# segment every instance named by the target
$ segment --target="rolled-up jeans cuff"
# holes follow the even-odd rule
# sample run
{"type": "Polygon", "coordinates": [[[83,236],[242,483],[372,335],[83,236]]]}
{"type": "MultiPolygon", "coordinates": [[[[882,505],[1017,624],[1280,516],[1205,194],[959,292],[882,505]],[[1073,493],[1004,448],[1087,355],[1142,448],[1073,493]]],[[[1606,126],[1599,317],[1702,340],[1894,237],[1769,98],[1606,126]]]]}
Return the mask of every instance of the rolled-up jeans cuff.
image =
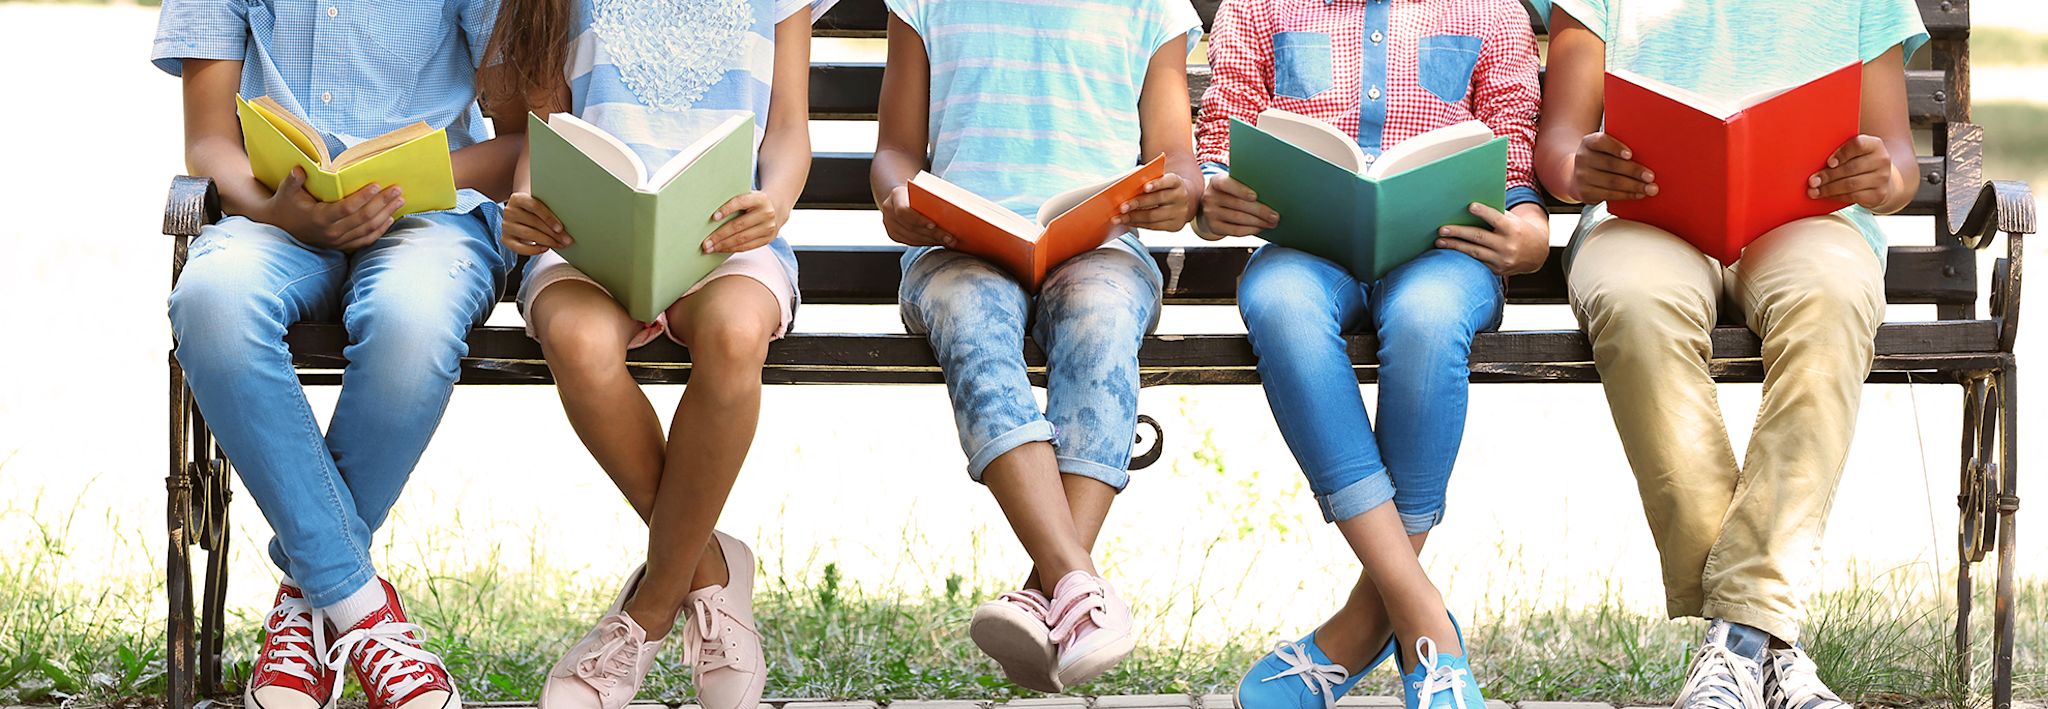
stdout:
{"type": "Polygon", "coordinates": [[[1398,513],[1406,533],[1411,536],[1417,535],[1430,531],[1442,521],[1444,509],[1440,507],[1432,512],[1418,513],[1412,514],[1405,511],[1398,513]]]}
{"type": "Polygon", "coordinates": [[[1391,501],[1394,495],[1391,479],[1385,469],[1381,468],[1363,478],[1327,495],[1320,495],[1316,497],[1326,522],[1334,523],[1350,519],[1391,501]]]}
{"type": "Polygon", "coordinates": [[[1026,443],[1037,441],[1052,441],[1055,437],[1055,429],[1049,421],[1039,419],[1021,425],[991,439],[983,444],[970,455],[968,470],[971,479],[978,483],[982,482],[985,469],[996,458],[1026,443]]]}
{"type": "Polygon", "coordinates": [[[1096,480],[1109,486],[1120,493],[1129,483],[1129,472],[1122,466],[1114,466],[1095,461],[1061,455],[1056,457],[1059,471],[1063,474],[1076,475],[1096,480]]]}

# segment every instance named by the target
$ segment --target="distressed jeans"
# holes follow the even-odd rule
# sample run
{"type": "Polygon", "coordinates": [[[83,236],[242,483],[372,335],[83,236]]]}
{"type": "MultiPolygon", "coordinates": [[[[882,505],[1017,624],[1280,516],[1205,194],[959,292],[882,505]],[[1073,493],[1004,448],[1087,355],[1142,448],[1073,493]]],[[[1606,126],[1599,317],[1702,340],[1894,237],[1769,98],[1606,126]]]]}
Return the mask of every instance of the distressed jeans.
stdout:
{"type": "Polygon", "coordinates": [[[943,249],[914,249],[905,254],[900,299],[903,321],[910,332],[926,334],[944,375],[970,477],[979,482],[986,467],[999,456],[1030,441],[1053,442],[1060,472],[1094,478],[1120,491],[1126,486],[1137,413],[1139,345],[1157,323],[1162,297],[1162,275],[1134,238],[1127,235],[1054,268],[1037,295],[1029,294],[1006,272],[978,257],[943,249]],[[1047,403],[1042,412],[1034,397],[1022,353],[1026,328],[1046,352],[1047,403]]]}
{"type": "Polygon", "coordinates": [[[1327,522],[1343,521],[1393,501],[1408,534],[1426,533],[1442,519],[1448,481],[1460,447],[1467,411],[1470,348],[1475,334],[1498,326],[1504,304],[1502,280],[1482,263],[1457,251],[1432,250],[1392,270],[1377,282],[1361,282],[1339,264],[1293,249],[1267,244],[1254,254],[1240,282],[1238,300],[1275,422],[1308,481],[1327,522]],[[1378,427],[1369,417],[1343,336],[1369,329],[1378,337],[1378,427]]]}
{"type": "Polygon", "coordinates": [[[400,218],[382,239],[352,254],[307,246],[276,227],[233,216],[205,228],[191,246],[187,264],[168,302],[178,358],[203,415],[275,534],[268,550],[273,560],[317,607],[336,603],[376,577],[369,555],[372,534],[381,525],[423,452],[448,403],[469,328],[487,317],[513,258],[497,241],[494,226],[481,214],[430,213],[400,218]],[[303,320],[333,320],[338,316],[348,334],[343,384],[327,431],[323,434],[294,372],[284,336],[288,326],[303,320]]]}

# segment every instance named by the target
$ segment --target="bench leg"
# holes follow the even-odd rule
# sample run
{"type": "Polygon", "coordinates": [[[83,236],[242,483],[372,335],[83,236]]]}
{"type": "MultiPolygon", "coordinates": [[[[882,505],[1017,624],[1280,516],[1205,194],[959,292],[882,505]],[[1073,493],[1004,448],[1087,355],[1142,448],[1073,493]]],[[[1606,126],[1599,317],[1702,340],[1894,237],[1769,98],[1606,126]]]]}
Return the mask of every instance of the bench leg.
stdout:
{"type": "Polygon", "coordinates": [[[204,532],[199,538],[200,546],[207,551],[206,573],[200,602],[199,653],[199,687],[202,695],[219,695],[222,691],[225,620],[224,603],[226,594],[229,551],[228,505],[231,499],[231,466],[213,441],[203,419],[195,412],[195,434],[193,444],[208,457],[195,468],[204,476],[200,487],[203,518],[200,522],[204,532]]]}
{"type": "Polygon", "coordinates": [[[2015,519],[2019,501],[2016,491],[2017,469],[2017,409],[2016,360],[2009,359],[1998,376],[2000,390],[2003,395],[1999,411],[2001,440],[2000,468],[1998,472],[1999,492],[1996,498],[1996,513],[1999,519],[1997,544],[1999,565],[1994,616],[1994,660],[1993,709],[2012,709],[2014,639],[2013,634],[2016,561],[2016,538],[2015,519]]]}
{"type": "Polygon", "coordinates": [[[166,700],[168,709],[190,709],[196,693],[192,584],[191,548],[197,528],[193,515],[193,483],[187,445],[187,427],[190,421],[191,395],[185,386],[181,369],[173,359],[169,368],[169,460],[166,519],[168,535],[165,588],[168,604],[166,632],[166,700]]]}

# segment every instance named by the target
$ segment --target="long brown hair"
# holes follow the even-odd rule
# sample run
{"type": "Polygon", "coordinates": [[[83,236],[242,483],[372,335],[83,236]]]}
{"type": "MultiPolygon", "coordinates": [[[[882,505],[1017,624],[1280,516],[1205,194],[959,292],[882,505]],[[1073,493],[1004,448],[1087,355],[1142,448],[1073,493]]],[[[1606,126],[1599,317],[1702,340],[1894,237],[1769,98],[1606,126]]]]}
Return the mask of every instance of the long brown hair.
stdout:
{"type": "Polygon", "coordinates": [[[542,112],[566,107],[553,105],[566,87],[564,75],[570,18],[570,0],[503,0],[494,30],[486,45],[484,69],[479,76],[479,90],[485,107],[495,109],[517,96],[527,107],[542,112]]]}

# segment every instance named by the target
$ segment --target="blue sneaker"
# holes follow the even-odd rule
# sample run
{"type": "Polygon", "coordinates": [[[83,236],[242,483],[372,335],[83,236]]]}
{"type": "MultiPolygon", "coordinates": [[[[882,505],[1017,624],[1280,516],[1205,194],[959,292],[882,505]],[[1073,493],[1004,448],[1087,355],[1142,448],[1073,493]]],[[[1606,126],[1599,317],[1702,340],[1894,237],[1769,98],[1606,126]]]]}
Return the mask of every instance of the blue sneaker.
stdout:
{"type": "Polygon", "coordinates": [[[1360,673],[1350,674],[1340,665],[1330,660],[1316,644],[1314,632],[1296,642],[1282,642],[1250,668],[1237,687],[1237,705],[1239,709],[1314,709],[1318,697],[1323,709],[1334,709],[1339,697],[1345,695],[1365,675],[1387,660],[1395,650],[1391,640],[1360,673]]]}
{"type": "Polygon", "coordinates": [[[1471,674],[1467,659],[1462,656],[1438,653],[1433,640],[1424,636],[1416,641],[1418,664],[1402,675],[1405,709],[1485,709],[1485,700],[1478,684],[1471,674]]]}

